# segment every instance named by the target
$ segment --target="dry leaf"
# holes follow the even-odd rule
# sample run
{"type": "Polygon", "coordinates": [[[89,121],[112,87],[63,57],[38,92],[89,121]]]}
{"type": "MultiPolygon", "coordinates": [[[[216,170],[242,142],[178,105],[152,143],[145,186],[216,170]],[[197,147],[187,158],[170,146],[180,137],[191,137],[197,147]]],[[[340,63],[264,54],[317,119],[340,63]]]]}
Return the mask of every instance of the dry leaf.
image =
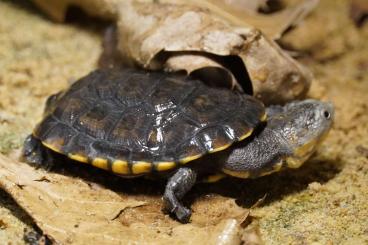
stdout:
{"type": "MultiPolygon", "coordinates": [[[[120,195],[97,183],[89,182],[82,178],[65,175],[37,170],[27,164],[0,155],[0,187],[10,194],[14,199],[34,220],[40,228],[51,240],[64,244],[94,244],[158,243],[163,244],[198,244],[206,242],[213,244],[239,244],[241,230],[240,223],[236,218],[245,210],[236,205],[233,199],[220,197],[198,200],[193,206],[194,211],[191,224],[182,225],[161,212],[161,196],[144,195],[120,193],[120,195]]],[[[127,180],[102,172],[102,176],[107,181],[113,181],[111,177],[118,179],[118,186],[127,185],[127,180]]],[[[86,168],[76,172],[85,172],[92,169],[86,168]]],[[[144,189],[149,189],[146,184],[144,189]]]]}
{"type": "MultiPolygon", "coordinates": [[[[267,4],[268,0],[203,0],[199,1],[191,0],[138,0],[136,2],[155,3],[189,4],[211,10],[216,14],[222,17],[231,23],[241,26],[255,27],[259,29],[269,37],[277,40],[288,29],[296,25],[315,8],[319,0],[305,0],[294,6],[290,6],[278,12],[270,14],[262,14],[257,11],[262,8],[267,8],[267,4]]],[[[60,22],[64,21],[68,8],[72,6],[77,6],[84,10],[88,14],[106,19],[113,20],[117,20],[119,2],[120,3],[128,0],[61,0],[55,1],[33,0],[50,18],[60,22]]]]}
{"type": "Polygon", "coordinates": [[[268,5],[266,4],[271,0],[219,0],[222,2],[234,8],[239,10],[248,12],[252,13],[256,13],[261,9],[267,9],[268,5]]]}
{"type": "Polygon", "coordinates": [[[196,6],[209,10],[235,26],[250,27],[254,27],[260,30],[268,37],[275,40],[280,38],[284,32],[290,28],[295,26],[307,16],[318,4],[319,0],[305,0],[295,6],[291,6],[277,12],[269,14],[263,14],[256,12],[260,7],[265,5],[265,1],[253,1],[249,0],[243,1],[213,0],[198,1],[194,0],[159,0],[160,3],[181,4],[196,6]]]}
{"type": "MultiPolygon", "coordinates": [[[[255,28],[234,26],[223,19],[202,8],[188,5],[140,3],[127,1],[120,5],[119,12],[117,48],[126,60],[131,60],[147,69],[164,69],[170,71],[185,70],[188,74],[204,73],[202,69],[217,68],[223,69],[222,75],[219,80],[228,80],[229,87],[241,87],[249,93],[249,76],[252,82],[255,96],[266,103],[280,103],[297,98],[303,97],[306,93],[310,84],[312,74],[279,48],[277,44],[268,39],[255,28]]],[[[215,77],[213,74],[208,77],[215,77]]]]}
{"type": "Polygon", "coordinates": [[[117,48],[105,44],[105,51],[100,60],[101,66],[114,66],[118,63],[126,65],[136,65],[149,69],[164,69],[168,71],[183,71],[208,83],[240,90],[249,93],[253,93],[266,104],[283,103],[287,101],[304,97],[309,88],[312,77],[311,73],[294,60],[286,53],[280,49],[272,39],[277,39],[290,27],[295,25],[309,13],[317,4],[319,0],[306,0],[297,5],[272,14],[267,15],[256,13],[255,9],[265,3],[261,1],[253,2],[254,6],[248,11],[243,11],[247,4],[239,8],[239,1],[211,0],[202,1],[186,0],[162,0],[158,1],[148,0],[135,1],[125,0],[95,0],[86,6],[86,0],[64,0],[58,2],[58,6],[53,6],[53,2],[35,1],[54,16],[63,16],[66,6],[74,4],[80,7],[88,13],[99,16],[107,15],[117,20],[118,32],[117,37],[108,38],[117,48]],[[271,39],[266,38],[259,30],[267,34],[271,39]],[[58,8],[60,12],[53,14],[58,8]],[[117,53],[121,56],[119,61],[117,53]]]}
{"type": "Polygon", "coordinates": [[[122,198],[118,195],[108,190],[102,190],[91,189],[88,185],[77,178],[72,178],[58,174],[46,173],[42,170],[36,170],[25,163],[17,162],[0,155],[0,186],[12,196],[20,206],[24,208],[36,222],[43,231],[47,235],[59,242],[65,243],[72,242],[80,243],[92,239],[96,241],[116,241],[121,231],[121,225],[117,222],[110,221],[120,210],[129,207],[143,206],[144,202],[135,200],[132,198],[122,198]],[[47,177],[48,181],[38,181],[47,177]]]}

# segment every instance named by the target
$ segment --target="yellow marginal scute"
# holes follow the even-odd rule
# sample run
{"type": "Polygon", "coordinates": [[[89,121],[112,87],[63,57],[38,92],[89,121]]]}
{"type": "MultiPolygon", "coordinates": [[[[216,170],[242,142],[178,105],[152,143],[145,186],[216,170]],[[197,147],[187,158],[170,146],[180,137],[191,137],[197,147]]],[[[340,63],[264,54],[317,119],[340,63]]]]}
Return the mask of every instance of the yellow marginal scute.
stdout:
{"type": "Polygon", "coordinates": [[[250,176],[250,172],[246,171],[236,171],[225,169],[223,167],[222,172],[223,172],[228,175],[240,178],[249,178],[250,176]]]}
{"type": "Polygon", "coordinates": [[[249,137],[253,132],[253,129],[250,129],[248,132],[243,135],[239,137],[238,141],[240,141],[244,140],[244,139],[249,137]]]}
{"type": "Polygon", "coordinates": [[[170,161],[166,162],[158,162],[156,163],[156,167],[157,171],[164,171],[172,169],[176,166],[175,162],[171,162],[170,161]]]}
{"type": "Polygon", "coordinates": [[[220,147],[210,150],[209,152],[212,153],[225,150],[226,149],[231,146],[231,144],[228,144],[224,145],[220,147]]]}
{"type": "Polygon", "coordinates": [[[120,160],[116,160],[112,162],[112,172],[116,173],[117,174],[129,174],[129,170],[128,163],[127,161],[120,160]]]}
{"type": "Polygon", "coordinates": [[[75,154],[69,153],[68,156],[70,159],[80,162],[84,163],[88,163],[88,158],[86,156],[79,154],[75,154]]]}
{"type": "Polygon", "coordinates": [[[132,169],[132,173],[135,174],[139,174],[146,173],[150,172],[152,167],[152,163],[148,162],[140,161],[135,161],[137,162],[133,162],[132,169]]]}
{"type": "Polygon", "coordinates": [[[52,150],[53,151],[58,153],[63,154],[63,153],[60,148],[60,147],[54,145],[46,142],[41,141],[42,145],[43,145],[47,148],[52,150]]]}
{"type": "Polygon", "coordinates": [[[199,155],[190,156],[180,159],[179,161],[181,164],[185,164],[189,162],[197,159],[201,157],[203,155],[201,154],[197,154],[199,155]]]}
{"type": "Polygon", "coordinates": [[[94,160],[93,158],[92,164],[93,166],[103,169],[108,170],[108,161],[107,159],[99,158],[95,158],[94,160]]]}

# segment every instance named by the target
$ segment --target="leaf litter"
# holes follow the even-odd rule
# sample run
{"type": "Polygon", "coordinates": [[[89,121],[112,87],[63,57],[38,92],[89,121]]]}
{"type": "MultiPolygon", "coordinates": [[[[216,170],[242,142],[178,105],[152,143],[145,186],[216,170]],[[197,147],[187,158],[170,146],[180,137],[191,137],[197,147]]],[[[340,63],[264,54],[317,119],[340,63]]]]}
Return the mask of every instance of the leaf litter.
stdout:
{"type": "Polygon", "coordinates": [[[193,205],[194,215],[190,224],[182,225],[161,211],[161,193],[157,193],[157,189],[163,185],[153,187],[153,191],[149,193],[141,193],[141,188],[146,188],[147,182],[135,185],[132,180],[125,180],[97,170],[76,164],[56,171],[48,172],[42,169],[36,169],[21,161],[1,155],[0,160],[0,187],[10,194],[14,199],[32,218],[45,235],[52,241],[64,244],[84,244],[93,240],[95,244],[101,243],[118,244],[131,242],[144,243],[154,243],[158,241],[162,244],[169,244],[175,242],[176,244],[201,243],[209,241],[213,244],[239,244],[243,229],[241,225],[243,217],[248,211],[235,204],[234,200],[218,196],[199,198],[193,205]],[[95,174],[99,177],[90,177],[95,174]],[[124,189],[118,187],[125,185],[124,189]]]}
{"type": "MultiPolygon", "coordinates": [[[[235,88],[252,93],[252,87],[255,96],[267,104],[274,103],[282,103],[297,98],[304,97],[309,88],[312,76],[309,70],[294,60],[273,41],[267,37],[258,29],[250,25],[234,23],[218,15],[210,9],[192,4],[174,4],[175,0],[157,4],[142,2],[125,1],[120,3],[118,7],[117,38],[117,50],[121,55],[123,59],[130,61],[147,69],[163,69],[167,71],[183,71],[194,76],[199,76],[203,81],[208,81],[216,77],[221,81],[226,81],[229,88],[235,88]]],[[[200,5],[211,2],[203,1],[200,5]]],[[[217,6],[213,4],[209,6],[217,6]]]]}
{"type": "Polygon", "coordinates": [[[137,65],[146,69],[163,69],[170,72],[183,71],[208,83],[252,93],[267,104],[274,103],[283,103],[290,100],[304,97],[309,88],[312,76],[309,70],[294,60],[273,41],[282,37],[284,32],[302,21],[314,8],[318,2],[317,0],[306,0],[273,13],[267,14],[259,13],[257,9],[265,7],[266,1],[235,1],[213,0],[194,1],[174,0],[146,1],[116,0],[93,0],[89,6],[82,0],[66,0],[60,1],[56,4],[36,0],[35,2],[53,18],[62,21],[69,5],[79,6],[89,14],[113,20],[117,23],[117,30],[113,32],[109,31],[106,39],[113,42],[105,42],[105,52],[102,56],[102,66],[137,65]],[[117,46],[112,48],[108,45],[117,46]]]}

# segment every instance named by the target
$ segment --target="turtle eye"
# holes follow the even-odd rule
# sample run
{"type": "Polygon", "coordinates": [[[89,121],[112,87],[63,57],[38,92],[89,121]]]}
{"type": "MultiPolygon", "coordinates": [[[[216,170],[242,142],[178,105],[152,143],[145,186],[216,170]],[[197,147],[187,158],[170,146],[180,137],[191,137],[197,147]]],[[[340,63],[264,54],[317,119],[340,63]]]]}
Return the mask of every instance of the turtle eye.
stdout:
{"type": "Polygon", "coordinates": [[[323,115],[326,119],[330,119],[331,116],[330,111],[329,113],[326,109],[323,113],[323,115]]]}

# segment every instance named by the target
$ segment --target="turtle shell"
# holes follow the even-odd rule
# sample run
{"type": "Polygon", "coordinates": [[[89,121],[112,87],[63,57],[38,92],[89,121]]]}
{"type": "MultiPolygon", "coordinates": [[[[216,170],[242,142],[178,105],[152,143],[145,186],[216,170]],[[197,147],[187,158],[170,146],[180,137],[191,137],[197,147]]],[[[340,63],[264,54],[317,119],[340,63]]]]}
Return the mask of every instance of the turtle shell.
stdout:
{"type": "Polygon", "coordinates": [[[208,87],[199,81],[187,77],[163,73],[147,72],[127,69],[119,70],[96,70],[74,83],[67,91],[51,96],[46,104],[45,117],[33,132],[33,136],[41,140],[42,144],[53,151],[66,155],[70,158],[82,162],[89,163],[97,167],[108,170],[120,175],[134,176],[159,171],[167,171],[192,161],[206,154],[224,150],[236,141],[242,140],[249,136],[260,121],[265,120],[265,109],[262,103],[249,95],[243,94],[225,89],[208,87]]]}

